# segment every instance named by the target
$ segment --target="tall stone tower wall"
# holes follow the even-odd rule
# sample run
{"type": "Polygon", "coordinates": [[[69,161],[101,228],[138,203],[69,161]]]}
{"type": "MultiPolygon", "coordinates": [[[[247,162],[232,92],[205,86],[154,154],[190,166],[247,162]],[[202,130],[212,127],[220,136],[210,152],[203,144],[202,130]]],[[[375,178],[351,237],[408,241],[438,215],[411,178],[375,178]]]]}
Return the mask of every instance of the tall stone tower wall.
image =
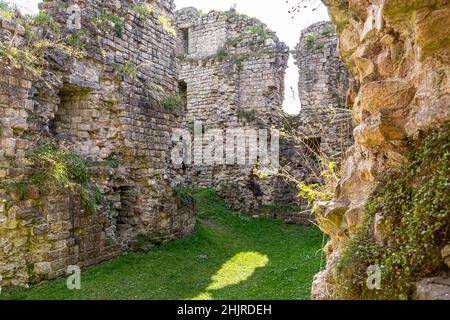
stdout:
{"type": "Polygon", "coordinates": [[[330,22],[319,22],[302,31],[299,43],[295,49],[294,54],[299,71],[299,94],[301,105],[301,109],[298,126],[299,134],[311,138],[320,139],[320,150],[327,157],[341,159],[340,157],[352,143],[352,131],[350,110],[346,108],[346,100],[349,83],[348,71],[340,60],[337,49],[338,41],[334,25],[330,22]]]}
{"type": "MultiPolygon", "coordinates": [[[[176,12],[176,23],[180,33],[178,52],[179,60],[179,79],[187,84],[187,102],[185,118],[185,127],[192,128],[194,121],[202,121],[206,132],[211,129],[218,129],[222,130],[236,128],[271,130],[272,125],[278,126],[279,120],[277,113],[281,112],[284,90],[284,75],[287,65],[288,49],[267,26],[256,19],[241,15],[234,11],[222,12],[211,12],[204,15],[191,7],[176,12]]],[[[237,209],[248,211],[258,208],[261,204],[271,202],[273,197],[271,183],[256,178],[252,173],[253,164],[247,165],[219,165],[195,164],[187,169],[187,174],[192,183],[217,188],[226,199],[237,209]]]]}

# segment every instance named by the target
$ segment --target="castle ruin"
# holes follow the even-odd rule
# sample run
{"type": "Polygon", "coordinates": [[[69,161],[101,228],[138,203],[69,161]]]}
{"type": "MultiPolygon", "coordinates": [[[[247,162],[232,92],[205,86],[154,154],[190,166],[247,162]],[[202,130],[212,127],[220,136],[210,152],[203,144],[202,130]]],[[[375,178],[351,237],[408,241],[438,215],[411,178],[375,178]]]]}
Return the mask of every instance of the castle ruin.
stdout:
{"type": "MultiPolygon", "coordinates": [[[[3,285],[21,285],[64,275],[68,265],[89,266],[111,258],[143,241],[152,246],[191,234],[195,225],[194,209],[178,200],[177,191],[180,186],[191,184],[216,188],[229,204],[242,211],[258,214],[260,205],[279,203],[298,203],[295,187],[277,176],[259,180],[252,172],[253,165],[174,165],[170,157],[173,146],[172,133],[179,128],[191,131],[194,121],[203,121],[205,136],[210,129],[240,128],[263,129],[282,126],[282,105],[284,93],[284,75],[290,50],[261,22],[233,11],[203,14],[192,8],[176,11],[172,0],[153,1],[151,10],[143,10],[130,0],[114,1],[88,0],[76,2],[81,10],[80,28],[66,28],[73,12],[59,0],[45,0],[39,8],[54,20],[55,25],[30,25],[36,39],[31,39],[29,31],[19,21],[0,18],[1,57],[0,64],[0,270],[3,285]],[[33,61],[28,67],[15,60],[14,52],[30,52],[30,47],[42,50],[42,62],[33,61]],[[70,40],[63,45],[57,39],[70,40]]],[[[292,116],[299,133],[318,141],[314,145],[333,155],[343,151],[351,139],[349,134],[343,141],[337,136],[340,130],[351,132],[343,108],[348,75],[337,60],[336,36],[331,24],[322,22],[309,31],[317,34],[313,47],[305,48],[307,34],[302,36],[295,53],[301,76],[300,91],[303,107],[300,116],[292,116]],[[326,131],[316,130],[317,117],[326,122],[326,131]]],[[[280,143],[280,162],[302,173],[302,179],[309,179],[304,160],[298,158],[295,150],[303,147],[282,139],[280,143]]]]}

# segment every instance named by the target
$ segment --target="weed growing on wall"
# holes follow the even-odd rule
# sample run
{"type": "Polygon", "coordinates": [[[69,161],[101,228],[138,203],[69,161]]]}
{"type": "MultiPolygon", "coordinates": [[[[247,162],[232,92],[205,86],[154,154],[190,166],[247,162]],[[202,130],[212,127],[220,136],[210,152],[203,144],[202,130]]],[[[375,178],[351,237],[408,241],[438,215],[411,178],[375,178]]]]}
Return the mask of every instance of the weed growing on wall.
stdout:
{"type": "Polygon", "coordinates": [[[130,77],[134,79],[136,77],[138,69],[138,68],[139,67],[132,63],[127,63],[123,64],[115,64],[113,65],[113,69],[117,72],[130,77]]]}
{"type": "Polygon", "coordinates": [[[408,155],[408,162],[398,169],[387,174],[380,190],[374,193],[367,205],[365,220],[360,230],[347,246],[338,265],[336,279],[336,286],[340,298],[389,299],[406,299],[412,296],[416,281],[440,269],[440,250],[449,241],[450,183],[450,125],[443,130],[433,132],[419,144],[414,146],[414,150],[408,155]],[[381,267],[382,278],[380,290],[368,290],[366,285],[367,269],[370,265],[377,265],[381,267]]]}
{"type": "Polygon", "coordinates": [[[19,47],[16,43],[17,33],[13,35],[11,40],[0,44],[0,58],[8,60],[14,68],[20,69],[24,69],[36,76],[40,76],[43,70],[45,63],[44,59],[46,51],[50,49],[56,49],[72,57],[81,58],[84,56],[83,47],[78,45],[74,47],[67,37],[61,36],[60,28],[52,17],[44,13],[34,16],[24,16],[5,2],[0,2],[0,16],[5,19],[22,26],[26,30],[24,35],[26,42],[24,45],[19,47]]]}
{"type": "MultiPolygon", "coordinates": [[[[343,173],[343,168],[341,165],[345,157],[343,150],[338,155],[330,155],[325,153],[310,137],[299,134],[296,130],[294,123],[290,117],[281,112],[279,115],[281,120],[280,135],[280,139],[290,140],[298,147],[296,151],[297,156],[302,159],[306,168],[317,183],[308,183],[303,181],[303,177],[296,176],[292,171],[289,165],[281,167],[275,170],[270,163],[260,161],[253,169],[253,174],[259,178],[264,179],[270,176],[276,175],[295,185],[299,191],[298,197],[306,200],[311,211],[311,214],[315,214],[317,207],[316,203],[333,200],[339,180],[343,173]]],[[[317,117],[317,122],[319,125],[319,132],[325,132],[325,127],[327,124],[317,117]]],[[[331,107],[326,109],[331,113],[337,114],[343,110],[331,107]]],[[[342,130],[337,138],[344,142],[346,133],[342,130]]],[[[316,132],[311,128],[307,128],[309,132],[316,132]]],[[[347,109],[348,113],[347,117],[350,117],[350,113],[347,109]]]]}
{"type": "Polygon", "coordinates": [[[248,122],[249,123],[254,123],[257,119],[257,112],[254,110],[245,110],[241,108],[240,107],[237,111],[237,116],[239,120],[248,122]]]}
{"type": "Polygon", "coordinates": [[[304,46],[307,49],[312,49],[316,40],[317,36],[315,33],[310,33],[312,34],[308,34],[305,39],[304,46]]]}
{"type": "Polygon", "coordinates": [[[56,146],[50,143],[39,146],[33,150],[28,159],[30,164],[34,169],[34,173],[28,181],[28,183],[41,185],[60,186],[73,191],[78,192],[84,205],[88,208],[95,210],[102,200],[103,196],[95,184],[90,182],[88,170],[89,163],[76,154],[67,149],[56,146]]]}
{"type": "Polygon", "coordinates": [[[161,105],[165,110],[170,111],[177,111],[182,109],[186,102],[186,97],[183,96],[179,94],[175,94],[167,96],[160,101],[161,105]]]}

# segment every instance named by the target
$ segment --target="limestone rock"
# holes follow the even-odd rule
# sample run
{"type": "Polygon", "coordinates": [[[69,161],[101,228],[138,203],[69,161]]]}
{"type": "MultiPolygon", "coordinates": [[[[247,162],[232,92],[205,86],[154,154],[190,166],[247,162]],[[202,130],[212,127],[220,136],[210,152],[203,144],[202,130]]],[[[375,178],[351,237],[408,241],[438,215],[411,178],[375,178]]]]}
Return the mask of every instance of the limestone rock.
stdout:
{"type": "Polygon", "coordinates": [[[418,282],[416,287],[415,299],[420,300],[450,300],[450,274],[444,274],[435,277],[427,278],[423,279],[418,282]]]}

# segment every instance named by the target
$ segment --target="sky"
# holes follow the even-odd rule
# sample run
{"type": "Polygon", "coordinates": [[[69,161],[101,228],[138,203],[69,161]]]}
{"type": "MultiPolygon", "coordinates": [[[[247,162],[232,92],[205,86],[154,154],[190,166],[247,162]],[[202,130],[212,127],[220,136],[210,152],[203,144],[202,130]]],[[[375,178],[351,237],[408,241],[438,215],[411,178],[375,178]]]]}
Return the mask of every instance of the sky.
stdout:
{"type": "MultiPolygon", "coordinates": [[[[281,41],[285,42],[291,50],[295,47],[299,40],[301,30],[316,22],[330,20],[325,6],[319,1],[311,7],[304,9],[293,17],[289,12],[291,6],[297,2],[294,0],[174,0],[178,9],[191,6],[196,8],[205,12],[212,10],[229,10],[234,4],[238,12],[257,18],[266,24],[272,30],[276,32],[281,41]],[[312,8],[317,8],[314,12],[312,8]]],[[[291,55],[288,69],[286,73],[285,86],[285,99],[283,109],[289,113],[299,113],[301,104],[298,97],[298,70],[291,55]]],[[[8,1],[19,5],[26,12],[31,13],[38,13],[37,5],[41,0],[8,0],[8,1]]]]}

